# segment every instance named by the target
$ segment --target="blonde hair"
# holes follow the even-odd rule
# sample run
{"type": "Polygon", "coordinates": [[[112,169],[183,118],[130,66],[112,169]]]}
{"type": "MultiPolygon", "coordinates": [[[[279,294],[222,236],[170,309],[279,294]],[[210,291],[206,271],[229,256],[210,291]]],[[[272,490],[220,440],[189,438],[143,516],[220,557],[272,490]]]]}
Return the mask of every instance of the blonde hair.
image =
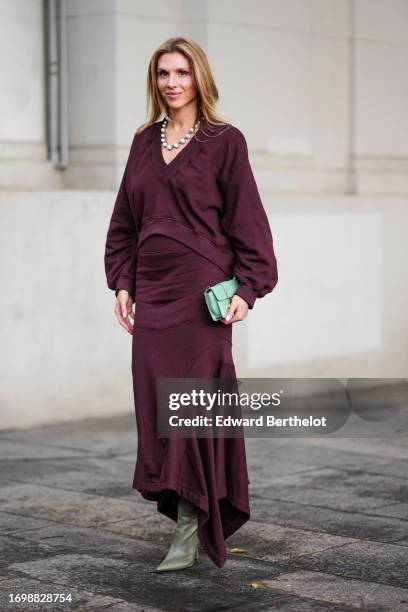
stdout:
{"type": "Polygon", "coordinates": [[[206,54],[200,46],[193,40],[181,37],[169,38],[155,50],[148,66],[147,85],[147,106],[148,120],[136,129],[138,134],[157,121],[162,113],[169,114],[168,104],[163,99],[158,89],[157,82],[157,69],[160,56],[165,53],[179,52],[189,60],[197,90],[197,114],[195,122],[202,117],[207,127],[225,126],[228,121],[219,114],[217,107],[219,95],[206,54]]]}

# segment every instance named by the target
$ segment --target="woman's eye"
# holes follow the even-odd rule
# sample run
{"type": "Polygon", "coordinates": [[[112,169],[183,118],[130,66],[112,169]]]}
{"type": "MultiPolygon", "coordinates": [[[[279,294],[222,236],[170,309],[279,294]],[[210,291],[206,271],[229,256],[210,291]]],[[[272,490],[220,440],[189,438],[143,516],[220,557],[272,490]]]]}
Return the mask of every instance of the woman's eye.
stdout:
{"type": "MultiPolygon", "coordinates": [[[[168,76],[168,73],[165,71],[159,71],[159,76],[168,76]]],[[[185,76],[189,74],[188,71],[179,71],[179,74],[183,76],[185,76]]]]}

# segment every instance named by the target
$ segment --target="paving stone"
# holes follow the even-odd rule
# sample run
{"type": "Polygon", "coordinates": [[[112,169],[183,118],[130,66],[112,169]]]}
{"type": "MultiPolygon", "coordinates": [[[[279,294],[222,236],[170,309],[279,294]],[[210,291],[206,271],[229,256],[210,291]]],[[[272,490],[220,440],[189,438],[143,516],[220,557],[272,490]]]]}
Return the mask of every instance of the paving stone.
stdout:
{"type": "Polygon", "coordinates": [[[375,461],[372,466],[367,466],[367,471],[372,472],[386,476],[392,476],[401,479],[405,481],[408,480],[408,460],[395,459],[391,461],[386,460],[381,462],[375,461]]]}
{"type": "Polygon", "coordinates": [[[0,548],[1,552],[0,563],[0,568],[8,567],[11,563],[30,560],[30,559],[45,558],[48,556],[52,556],[55,552],[46,542],[36,542],[13,538],[9,536],[0,536],[0,548]]]}
{"type": "Polygon", "coordinates": [[[26,530],[30,530],[39,529],[48,526],[49,522],[44,520],[27,517],[9,513],[4,512],[0,512],[0,534],[4,535],[10,533],[17,531],[22,532],[26,530]]]}
{"type": "MultiPolygon", "coordinates": [[[[245,608],[245,612],[297,612],[354,612],[357,606],[352,606],[334,603],[326,601],[286,594],[286,596],[282,591],[274,596],[274,599],[263,603],[245,608]]],[[[364,606],[364,612],[378,612],[376,606],[364,606]]],[[[268,588],[266,584],[263,588],[268,588]]],[[[227,612],[231,612],[230,608],[227,612]]]]}
{"type": "Polygon", "coordinates": [[[64,447],[49,445],[40,445],[33,443],[27,443],[23,441],[15,441],[2,438],[0,446],[0,454],[1,466],[11,461],[22,460],[24,459],[28,461],[35,459],[58,459],[72,457],[78,458],[86,454],[86,451],[72,449],[68,447],[64,447]]]}
{"type": "Polygon", "coordinates": [[[7,441],[14,443],[22,442],[39,447],[48,445],[55,448],[75,450],[85,453],[110,453],[115,452],[127,453],[136,448],[137,444],[137,433],[135,415],[131,414],[119,415],[114,418],[91,418],[45,427],[37,427],[32,429],[8,431],[0,434],[1,446],[7,441]]]}
{"type": "Polygon", "coordinates": [[[0,609],[4,611],[20,609],[29,612],[37,612],[44,610],[48,610],[51,612],[63,612],[73,610],[84,612],[96,610],[110,610],[132,612],[156,612],[159,608],[152,608],[135,604],[129,604],[115,597],[109,597],[92,593],[85,590],[78,589],[72,586],[66,587],[59,584],[45,581],[40,581],[22,576],[5,578],[1,583],[0,596],[0,609]],[[51,603],[26,602],[22,603],[10,603],[10,595],[24,594],[58,594],[66,596],[71,595],[71,601],[62,602],[60,597],[51,603]]]}
{"type": "Polygon", "coordinates": [[[255,497],[252,501],[251,518],[260,522],[274,521],[272,522],[286,526],[307,530],[316,531],[347,537],[386,542],[399,540],[408,536],[408,522],[392,518],[354,512],[338,511],[322,507],[276,500],[271,500],[255,497]]]}
{"type": "Polygon", "coordinates": [[[162,514],[158,513],[155,506],[149,509],[145,508],[141,511],[136,519],[119,521],[112,521],[104,524],[105,531],[130,536],[130,537],[143,539],[149,541],[155,540],[159,542],[168,542],[172,537],[176,523],[172,520],[162,514]]]}
{"type": "MultiPolygon", "coordinates": [[[[322,469],[321,465],[314,463],[305,464],[298,461],[290,460],[282,461],[282,456],[275,457],[275,453],[273,459],[269,458],[269,461],[261,461],[258,455],[255,461],[252,457],[250,468],[251,484],[259,486],[266,484],[264,479],[266,478],[268,482],[272,482],[274,478],[278,478],[287,475],[295,475],[315,470],[322,469]]],[[[247,453],[249,454],[248,448],[247,453]]]]}
{"type": "Polygon", "coordinates": [[[77,470],[85,470],[89,472],[121,477],[125,474],[130,475],[130,482],[132,481],[134,468],[136,463],[136,457],[137,453],[131,453],[132,459],[130,460],[124,460],[122,455],[116,454],[107,456],[91,455],[85,457],[75,458],[67,458],[63,460],[64,469],[68,471],[77,470]]]}
{"type": "MultiPolygon", "coordinates": [[[[334,612],[350,612],[350,608],[334,605],[329,607],[326,601],[320,606],[318,602],[311,600],[305,600],[296,596],[281,593],[270,594],[268,587],[263,588],[262,601],[257,597],[255,602],[250,602],[249,597],[245,602],[245,609],[240,604],[231,606],[227,605],[220,609],[215,601],[209,600],[197,606],[195,597],[190,595],[191,591],[187,591],[179,606],[170,608],[170,601],[173,606],[177,602],[170,597],[162,603],[162,607],[152,607],[145,604],[138,604],[126,602],[117,598],[104,596],[89,592],[82,589],[63,587],[59,584],[36,581],[19,576],[15,578],[5,578],[1,585],[5,599],[0,597],[0,602],[5,601],[9,593],[59,593],[72,595],[72,603],[60,604],[62,603],[52,603],[52,611],[78,610],[85,612],[96,610],[105,610],[115,612],[154,612],[174,610],[191,611],[199,610],[203,612],[223,610],[257,611],[286,610],[296,612],[304,612],[312,610],[322,611],[330,610],[334,612]]],[[[20,607],[25,610],[39,612],[39,603],[33,604],[26,603],[20,607]]],[[[202,578],[197,577],[195,588],[199,589],[202,578]]],[[[4,605],[0,609],[9,609],[4,605]]]]}
{"type": "Polygon", "coordinates": [[[391,476],[380,475],[357,468],[333,468],[312,469],[292,474],[265,478],[265,485],[250,488],[251,494],[268,499],[277,499],[321,506],[335,509],[353,511],[366,511],[383,505],[386,500],[404,501],[408,496],[408,482],[391,476]]]}
{"type": "MultiPolygon", "coordinates": [[[[126,602],[121,602],[118,600],[102,609],[107,612],[160,612],[165,610],[164,608],[160,608],[143,605],[134,604],[126,602]]],[[[97,609],[101,608],[94,608],[97,609]]]]}
{"type": "MultiPolygon", "coordinates": [[[[56,464],[61,466],[61,472],[87,472],[93,480],[96,475],[95,483],[103,482],[103,477],[106,477],[106,483],[118,481],[128,487],[131,492],[136,460],[136,454],[132,455],[132,461],[124,461],[120,455],[114,455],[104,456],[92,455],[78,458],[64,458],[56,464]]],[[[47,472],[43,472],[39,468],[36,473],[36,482],[42,482],[42,475],[47,476],[47,472]]],[[[58,471],[57,469],[53,471],[49,470],[49,475],[57,475],[58,471]]],[[[25,477],[17,479],[22,481],[25,477]]]]}
{"type": "MultiPolygon", "coordinates": [[[[42,529],[26,532],[15,537],[15,539],[40,544],[45,542],[50,550],[54,550],[54,554],[70,554],[75,553],[85,555],[92,555],[97,551],[98,556],[109,556],[133,563],[137,559],[143,559],[146,569],[153,570],[167,552],[171,541],[172,534],[169,530],[163,538],[155,537],[143,540],[137,537],[124,536],[114,532],[110,532],[103,528],[95,529],[89,528],[85,529],[66,525],[51,525],[42,529]]],[[[282,570],[278,566],[243,557],[239,555],[229,554],[224,568],[220,571],[201,549],[199,560],[194,567],[199,579],[212,577],[229,582],[232,578],[247,586],[251,581],[277,574],[282,570]]]]}
{"type": "MultiPolygon", "coordinates": [[[[408,498],[407,462],[392,462],[379,466],[374,463],[363,468],[326,468],[306,470],[293,474],[278,477],[269,475],[269,481],[266,467],[262,476],[265,482],[263,486],[250,486],[251,496],[294,501],[336,509],[363,512],[367,511],[371,514],[377,514],[373,509],[385,506],[384,502],[388,500],[402,501],[408,498]],[[395,477],[387,472],[387,466],[390,472],[397,472],[395,477]]],[[[390,506],[390,516],[405,518],[408,514],[404,507],[394,509],[390,506]]]]}
{"type": "Polygon", "coordinates": [[[250,460],[250,465],[266,464],[279,470],[281,465],[283,470],[287,461],[301,468],[305,468],[318,466],[323,467],[339,467],[368,467],[373,465],[386,466],[393,458],[376,455],[376,444],[367,445],[367,439],[365,450],[370,450],[370,453],[360,453],[356,442],[344,448],[343,440],[317,438],[277,439],[266,439],[246,438],[246,447],[250,460]]]}
{"type": "Polygon", "coordinates": [[[246,555],[229,553],[225,567],[218,569],[202,550],[198,562],[188,570],[158,574],[154,569],[168,551],[175,523],[157,512],[156,504],[146,500],[131,486],[137,451],[134,414],[108,419],[91,419],[70,424],[0,433],[0,446],[4,454],[0,464],[0,533],[5,554],[0,575],[0,590],[12,585],[45,590],[69,590],[79,595],[70,610],[189,610],[196,612],[284,610],[300,612],[309,610],[346,612],[364,604],[364,610],[404,610],[408,559],[407,485],[408,441],[403,439],[338,438],[246,439],[250,480],[251,520],[226,541],[227,546],[247,549],[246,555]],[[300,576],[294,591],[287,587],[292,577],[300,576]],[[376,598],[376,588],[388,597],[376,598]],[[343,595],[349,583],[352,589],[347,597],[343,595]]]}
{"type": "Polygon", "coordinates": [[[134,452],[123,454],[116,454],[113,458],[113,460],[119,464],[124,464],[131,465],[133,469],[136,464],[137,452],[137,448],[134,452]]]}
{"type": "Polygon", "coordinates": [[[250,471],[250,483],[252,487],[263,487],[270,486],[284,482],[286,478],[294,482],[300,482],[303,476],[311,473],[309,472],[317,471],[325,469],[318,465],[308,465],[308,466],[292,463],[289,466],[285,464],[284,473],[279,468],[277,464],[276,468],[273,464],[263,463],[252,464],[250,471]]]}
{"type": "Polygon", "coordinates": [[[366,499],[370,498],[387,501],[404,502],[408,501],[408,480],[388,475],[377,474],[372,471],[360,470],[342,470],[341,472],[344,478],[343,485],[343,489],[346,496],[349,491],[366,499]]]}
{"type": "Polygon", "coordinates": [[[93,496],[81,492],[69,491],[42,486],[27,484],[15,484],[17,485],[0,489],[0,511],[13,512],[17,514],[81,526],[92,526],[122,519],[133,519],[137,516],[141,516],[144,507],[131,499],[115,499],[111,497],[93,496]]]}
{"type": "Polygon", "coordinates": [[[133,472],[122,465],[122,470],[118,470],[116,474],[96,473],[79,467],[75,470],[67,469],[58,472],[42,474],[42,472],[31,478],[17,479],[21,482],[28,482],[34,485],[39,485],[72,491],[82,492],[94,495],[98,495],[110,497],[125,497],[136,494],[132,488],[133,472]]]}
{"type": "MultiPolygon", "coordinates": [[[[53,474],[57,475],[73,469],[66,465],[64,459],[55,463],[42,460],[30,459],[32,460],[26,460],[6,461],[0,462],[0,480],[17,482],[22,481],[32,482],[32,480],[38,477],[45,477],[53,474]]],[[[4,486],[2,482],[0,486],[4,486]]]]}
{"type": "Polygon", "coordinates": [[[292,567],[307,569],[338,575],[347,578],[360,579],[371,582],[404,588],[408,588],[408,548],[397,544],[386,544],[375,542],[363,542],[352,542],[347,545],[317,552],[307,557],[300,557],[293,559],[292,567]]]}
{"type": "Polygon", "coordinates": [[[353,452],[362,457],[365,455],[386,459],[401,459],[408,460],[408,438],[406,435],[401,437],[391,435],[383,438],[377,437],[358,437],[322,438],[304,438],[302,443],[310,448],[315,447],[321,449],[325,448],[331,451],[342,451],[346,453],[353,452]]]}
{"type": "MultiPolygon", "coordinates": [[[[331,546],[337,546],[354,540],[346,538],[324,534],[313,534],[272,524],[257,523],[251,520],[227,540],[227,547],[238,547],[248,549],[248,556],[260,559],[274,561],[284,560],[297,555],[324,549],[331,546]]],[[[106,523],[102,526],[103,530],[131,537],[135,539],[142,539],[148,542],[155,541],[169,545],[175,528],[175,522],[158,513],[155,507],[144,513],[141,520],[126,520],[106,523]]],[[[241,556],[232,554],[231,558],[241,556]]]]}
{"type": "Polygon", "coordinates": [[[408,521],[408,502],[404,503],[398,503],[386,505],[381,506],[378,510],[378,514],[385,517],[391,517],[400,518],[408,521]]]}
{"type": "Polygon", "coordinates": [[[136,450],[129,452],[125,453],[121,453],[121,454],[117,453],[114,458],[116,461],[125,463],[129,463],[134,465],[136,462],[137,452],[137,448],[136,450]]]}
{"type": "Polygon", "coordinates": [[[271,599],[277,594],[265,592],[261,589],[252,589],[248,584],[226,579],[222,576],[217,579],[208,579],[204,574],[198,575],[195,567],[175,572],[159,573],[152,569],[152,552],[148,550],[133,563],[129,563],[120,559],[74,554],[58,555],[51,558],[12,564],[10,568],[26,576],[44,582],[58,582],[60,591],[73,585],[79,590],[83,590],[107,597],[111,597],[128,602],[169,610],[221,610],[236,607],[245,610],[247,604],[251,605],[259,601],[271,599]]]}
{"type": "Polygon", "coordinates": [[[263,581],[267,586],[277,589],[304,596],[308,596],[318,600],[349,605],[365,609],[365,606],[376,606],[377,612],[387,611],[404,612],[408,611],[408,590],[389,586],[329,575],[325,573],[310,571],[300,571],[279,576],[270,580],[263,581]]]}
{"type": "MultiPolygon", "coordinates": [[[[107,523],[94,527],[82,528],[74,525],[51,523],[42,528],[13,534],[15,538],[38,543],[46,542],[50,546],[56,547],[60,552],[69,553],[73,551],[90,554],[97,550],[99,554],[113,555],[119,554],[131,562],[141,547],[146,548],[157,549],[157,555],[163,554],[168,548],[172,534],[168,524],[166,531],[160,539],[157,532],[150,538],[140,538],[125,531],[121,532],[114,527],[122,521],[116,523],[107,523]],[[160,546],[161,541],[166,544],[160,546]]],[[[145,521],[145,516],[141,516],[138,522],[143,525],[145,521]]],[[[166,518],[164,516],[161,522],[165,523],[166,518]]]]}
{"type": "Polygon", "coordinates": [[[272,501],[276,500],[292,502],[298,502],[302,504],[342,511],[368,512],[375,515],[377,508],[383,507],[384,503],[384,499],[379,499],[367,497],[361,497],[349,492],[345,493],[344,489],[329,488],[325,489],[303,489],[300,487],[292,487],[281,486],[279,487],[272,486],[268,487],[256,487],[250,488],[250,494],[253,499],[260,498],[272,501]]]}
{"type": "Polygon", "coordinates": [[[281,562],[321,552],[327,549],[336,551],[341,546],[355,542],[353,539],[344,537],[330,535],[323,533],[304,531],[271,523],[262,523],[251,520],[243,526],[227,540],[228,547],[238,547],[246,550],[249,557],[274,562],[281,562]]]}
{"type": "Polygon", "coordinates": [[[12,486],[16,483],[12,480],[8,479],[1,479],[0,477],[0,489],[4,487],[7,487],[12,486]]]}

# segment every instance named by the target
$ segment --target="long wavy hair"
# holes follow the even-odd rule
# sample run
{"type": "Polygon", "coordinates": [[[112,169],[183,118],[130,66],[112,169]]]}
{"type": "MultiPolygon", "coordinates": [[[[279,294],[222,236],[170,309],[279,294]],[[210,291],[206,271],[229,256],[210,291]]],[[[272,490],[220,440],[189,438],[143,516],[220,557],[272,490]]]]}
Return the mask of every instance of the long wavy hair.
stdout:
{"type": "Polygon", "coordinates": [[[158,62],[161,55],[165,53],[180,52],[189,62],[194,78],[197,91],[197,115],[194,122],[203,117],[202,123],[210,129],[225,126],[229,121],[218,113],[217,106],[219,95],[206,54],[200,46],[193,40],[181,37],[175,37],[167,40],[155,50],[149,63],[147,78],[147,112],[148,120],[136,129],[138,134],[158,120],[162,113],[169,115],[169,107],[166,101],[162,98],[157,85],[157,76],[158,62]]]}

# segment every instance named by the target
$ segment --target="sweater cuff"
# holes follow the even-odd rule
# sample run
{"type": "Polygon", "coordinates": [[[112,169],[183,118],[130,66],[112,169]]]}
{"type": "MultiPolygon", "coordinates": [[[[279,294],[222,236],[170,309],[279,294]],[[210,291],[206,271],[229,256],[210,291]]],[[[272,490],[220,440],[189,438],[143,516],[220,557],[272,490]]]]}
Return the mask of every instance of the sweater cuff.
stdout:
{"type": "Polygon", "coordinates": [[[124,290],[128,291],[129,294],[134,301],[134,296],[135,290],[134,285],[134,281],[126,277],[119,277],[119,278],[116,284],[115,296],[117,297],[119,290],[123,289],[124,290]]]}
{"type": "Polygon", "coordinates": [[[246,301],[249,307],[249,309],[252,309],[257,298],[257,296],[256,292],[252,290],[249,286],[239,283],[239,285],[236,292],[234,293],[246,301]]]}

